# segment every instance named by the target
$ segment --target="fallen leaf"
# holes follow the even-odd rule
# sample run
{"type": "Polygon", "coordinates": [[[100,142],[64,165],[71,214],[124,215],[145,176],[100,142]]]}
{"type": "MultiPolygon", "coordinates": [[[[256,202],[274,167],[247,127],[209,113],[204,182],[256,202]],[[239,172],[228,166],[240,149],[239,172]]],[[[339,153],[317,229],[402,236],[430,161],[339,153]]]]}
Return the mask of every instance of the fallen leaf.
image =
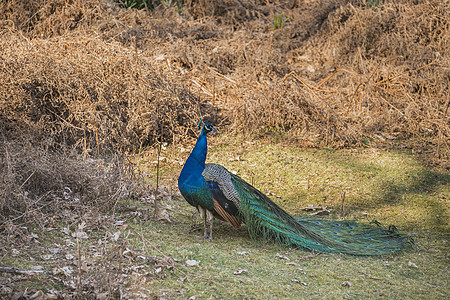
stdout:
{"type": "Polygon", "coordinates": [[[53,254],[57,254],[62,250],[59,248],[48,248],[49,251],[53,254]]]}
{"type": "Polygon", "coordinates": [[[68,277],[74,272],[73,268],[70,266],[65,266],[61,268],[57,268],[53,270],[54,275],[61,274],[61,273],[68,277]]]}
{"type": "Polygon", "coordinates": [[[105,300],[110,298],[109,295],[109,293],[107,292],[103,292],[105,293],[100,293],[96,294],[96,298],[99,300],[105,300]]]}
{"type": "Polygon", "coordinates": [[[199,262],[201,261],[191,260],[187,260],[186,263],[187,266],[194,266],[199,265],[199,262]]]}
{"type": "Polygon", "coordinates": [[[78,231],[83,231],[83,230],[86,226],[86,222],[84,221],[81,222],[83,223],[78,224],[78,231]]]}
{"type": "Polygon", "coordinates": [[[158,164],[158,160],[161,161],[165,161],[166,159],[166,157],[159,157],[159,159],[151,162],[153,164],[158,164]]]}
{"type": "Polygon", "coordinates": [[[83,260],[80,267],[80,270],[86,273],[88,272],[89,268],[88,269],[88,264],[89,262],[83,260]]]}
{"type": "Polygon", "coordinates": [[[416,264],[411,262],[410,260],[408,263],[409,268],[410,267],[415,268],[419,268],[416,264]]]}
{"type": "Polygon", "coordinates": [[[280,259],[290,260],[289,259],[289,258],[285,256],[278,253],[275,255],[275,256],[280,259]]]}
{"type": "Polygon", "coordinates": [[[29,297],[30,300],[39,299],[44,299],[44,293],[40,290],[39,290],[29,297]]]}
{"type": "Polygon", "coordinates": [[[125,221],[121,220],[117,220],[116,222],[115,220],[114,226],[122,226],[123,225],[125,221]]]}
{"type": "Polygon", "coordinates": [[[115,232],[113,235],[112,240],[116,242],[117,242],[121,233],[120,229],[119,231],[115,232]]]}
{"type": "Polygon", "coordinates": [[[239,155],[235,158],[230,158],[229,161],[241,161],[240,155],[239,155]]]}
{"type": "Polygon", "coordinates": [[[166,209],[159,209],[157,212],[157,216],[158,220],[164,221],[165,222],[170,223],[172,222],[168,213],[166,209]]]}
{"type": "Polygon", "coordinates": [[[24,296],[24,292],[16,292],[16,294],[15,292],[11,298],[13,300],[24,299],[23,294],[24,296]]]}
{"type": "Polygon", "coordinates": [[[248,271],[248,269],[244,268],[246,269],[240,269],[240,268],[236,271],[232,273],[235,275],[240,275],[244,273],[247,273],[248,271]]]}
{"type": "Polygon", "coordinates": [[[89,238],[86,232],[82,231],[79,231],[72,233],[72,237],[83,239],[87,239],[89,238]]]}
{"type": "Polygon", "coordinates": [[[340,285],[345,286],[351,287],[352,285],[352,283],[348,281],[345,281],[340,285]]]}

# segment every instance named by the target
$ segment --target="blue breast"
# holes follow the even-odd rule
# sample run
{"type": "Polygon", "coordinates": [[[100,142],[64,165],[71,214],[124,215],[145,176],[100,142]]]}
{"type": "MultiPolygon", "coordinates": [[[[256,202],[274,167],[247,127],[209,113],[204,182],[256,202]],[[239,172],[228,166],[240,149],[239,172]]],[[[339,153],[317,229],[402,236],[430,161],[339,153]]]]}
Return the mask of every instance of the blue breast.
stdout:
{"type": "Polygon", "coordinates": [[[182,170],[178,179],[178,185],[181,193],[187,201],[190,204],[195,207],[199,206],[199,205],[206,209],[211,210],[213,209],[213,200],[206,180],[203,178],[202,173],[205,168],[205,162],[207,154],[207,143],[206,134],[201,133],[194,148],[187,160],[182,170]]]}

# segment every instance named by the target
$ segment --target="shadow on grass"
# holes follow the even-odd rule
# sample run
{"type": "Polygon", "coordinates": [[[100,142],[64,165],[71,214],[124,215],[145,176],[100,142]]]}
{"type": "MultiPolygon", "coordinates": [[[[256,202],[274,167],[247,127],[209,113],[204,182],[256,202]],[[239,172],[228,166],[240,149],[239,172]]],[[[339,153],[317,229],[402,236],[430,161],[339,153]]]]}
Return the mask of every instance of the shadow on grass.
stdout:
{"type": "Polygon", "coordinates": [[[427,220],[431,228],[445,230],[447,234],[449,233],[448,222],[448,207],[446,203],[448,195],[439,195],[439,189],[450,184],[450,175],[426,169],[423,169],[413,175],[408,175],[413,177],[411,182],[406,183],[387,180],[382,183],[376,195],[379,195],[379,204],[387,206],[394,206],[403,204],[408,205],[410,200],[412,205],[420,205],[423,209],[428,211],[428,216],[427,220]]]}
{"type": "MultiPolygon", "coordinates": [[[[391,152],[395,155],[400,155],[406,159],[400,159],[405,165],[396,165],[378,166],[371,161],[357,156],[348,156],[344,161],[341,157],[337,157],[335,152],[327,153],[327,159],[340,167],[349,169],[356,173],[358,177],[365,178],[365,173],[371,176],[382,177],[375,184],[370,194],[370,199],[368,204],[373,208],[379,208],[394,209],[401,206],[406,206],[411,210],[415,210],[418,212],[411,212],[411,216],[415,214],[420,215],[419,208],[426,211],[425,216],[420,216],[426,220],[428,227],[449,234],[448,217],[448,207],[446,203],[449,199],[449,195],[441,192],[445,187],[450,186],[450,174],[443,171],[433,170],[423,164],[424,163],[414,158],[412,160],[408,154],[391,152]]],[[[411,223],[405,227],[412,230],[415,224],[411,223]]]]}

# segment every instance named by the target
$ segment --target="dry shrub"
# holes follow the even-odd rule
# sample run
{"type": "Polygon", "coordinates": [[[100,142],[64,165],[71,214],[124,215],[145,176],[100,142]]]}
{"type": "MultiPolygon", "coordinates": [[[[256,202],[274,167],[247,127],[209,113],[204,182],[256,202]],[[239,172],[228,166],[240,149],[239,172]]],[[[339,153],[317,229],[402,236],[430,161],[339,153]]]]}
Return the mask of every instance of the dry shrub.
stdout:
{"type": "Polygon", "coordinates": [[[76,0],[56,0],[48,1],[44,0],[28,1],[24,1],[4,0],[0,6],[2,12],[0,19],[11,28],[19,31],[28,37],[35,38],[41,37],[46,38],[63,35],[76,29],[83,29],[88,28],[91,24],[100,20],[102,15],[97,12],[110,8],[114,8],[113,1],[104,1],[103,3],[93,0],[86,0],[82,1],[76,0]]]}
{"type": "MultiPolygon", "coordinates": [[[[173,60],[187,67],[193,76],[191,80],[202,87],[207,97],[214,98],[215,106],[219,107],[230,122],[230,128],[240,131],[255,133],[274,131],[284,132],[309,144],[326,144],[336,146],[346,146],[362,143],[372,139],[377,141],[400,140],[403,145],[424,149],[444,161],[449,157],[450,149],[449,141],[450,131],[448,112],[449,103],[450,27],[448,18],[449,2],[433,1],[398,1],[369,6],[367,1],[296,1],[288,5],[284,3],[260,4],[257,9],[264,17],[257,19],[250,17],[244,21],[230,18],[231,29],[224,26],[217,28],[215,38],[225,37],[217,42],[198,41],[185,46],[190,50],[177,57],[175,50],[173,60]],[[273,31],[272,16],[281,13],[290,18],[283,28],[273,31]]],[[[242,2],[251,10],[255,10],[254,2],[238,1],[230,5],[227,16],[242,9],[242,2]]]]}
{"type": "Polygon", "coordinates": [[[83,150],[98,155],[101,149],[135,149],[155,142],[155,137],[161,135],[167,140],[172,139],[174,134],[183,134],[190,122],[190,118],[197,119],[202,110],[199,101],[182,86],[171,81],[153,67],[150,61],[136,57],[134,49],[128,49],[113,43],[106,43],[96,36],[72,36],[55,40],[28,40],[6,32],[0,42],[0,47],[3,51],[2,71],[3,77],[0,84],[4,99],[0,108],[10,123],[21,128],[34,128],[36,133],[53,136],[55,140],[69,144],[79,144],[83,150]]]}
{"type": "Polygon", "coordinates": [[[14,138],[0,143],[0,183],[2,187],[0,194],[0,222],[7,224],[11,222],[29,222],[43,226],[52,221],[44,216],[56,213],[62,209],[70,208],[77,210],[83,210],[85,206],[90,212],[94,209],[107,210],[114,208],[118,201],[126,197],[132,197],[139,196],[142,191],[141,187],[129,178],[136,174],[131,165],[125,163],[122,157],[115,155],[107,161],[102,160],[82,159],[76,150],[70,151],[65,148],[65,150],[52,151],[54,141],[50,139],[38,141],[33,137],[23,135],[19,138],[14,138]]]}
{"type": "Polygon", "coordinates": [[[76,149],[77,155],[97,157],[122,151],[135,151],[161,139],[176,142],[183,141],[201,117],[208,116],[211,122],[224,124],[232,131],[254,134],[278,133],[285,134],[304,145],[351,146],[372,139],[387,141],[401,139],[402,144],[424,148],[442,159],[448,159],[450,127],[448,113],[449,104],[450,26],[447,16],[449,1],[397,1],[368,6],[366,1],[224,1],[183,1],[181,16],[178,9],[161,6],[153,11],[122,9],[114,1],[40,0],[36,1],[3,1],[0,7],[0,125],[3,134],[2,167],[4,191],[3,212],[21,215],[31,203],[49,191],[65,189],[64,181],[79,182],[78,186],[92,189],[82,194],[100,195],[96,191],[98,183],[86,174],[70,175],[57,166],[75,164],[78,158],[73,154],[73,162],[66,162],[68,149],[76,149]],[[289,19],[282,28],[274,30],[273,17],[281,14],[289,19]],[[31,201],[23,201],[24,190],[34,194],[31,201]],[[19,137],[33,135],[27,147],[19,137]],[[40,184],[43,182],[57,182],[56,186],[40,184]]]}

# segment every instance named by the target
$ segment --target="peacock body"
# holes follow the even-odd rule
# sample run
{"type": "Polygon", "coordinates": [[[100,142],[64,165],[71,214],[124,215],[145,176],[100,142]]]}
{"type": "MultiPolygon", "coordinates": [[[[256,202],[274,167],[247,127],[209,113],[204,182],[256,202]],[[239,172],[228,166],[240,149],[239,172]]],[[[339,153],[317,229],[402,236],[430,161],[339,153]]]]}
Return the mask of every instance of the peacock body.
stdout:
{"type": "Polygon", "coordinates": [[[179,190],[188,203],[197,208],[204,219],[204,238],[212,239],[213,218],[217,218],[227,222],[235,227],[239,227],[241,223],[245,223],[252,238],[262,238],[321,252],[339,252],[357,255],[378,255],[387,254],[404,249],[409,244],[410,240],[407,236],[399,233],[393,228],[388,229],[378,226],[359,224],[354,221],[333,221],[311,218],[296,219],[285,211],[268,197],[238,176],[233,174],[222,166],[215,164],[206,164],[207,148],[207,134],[216,129],[210,124],[205,124],[194,148],[183,167],[178,180],[179,190]],[[207,218],[210,223],[209,235],[207,228],[207,218]]]}

